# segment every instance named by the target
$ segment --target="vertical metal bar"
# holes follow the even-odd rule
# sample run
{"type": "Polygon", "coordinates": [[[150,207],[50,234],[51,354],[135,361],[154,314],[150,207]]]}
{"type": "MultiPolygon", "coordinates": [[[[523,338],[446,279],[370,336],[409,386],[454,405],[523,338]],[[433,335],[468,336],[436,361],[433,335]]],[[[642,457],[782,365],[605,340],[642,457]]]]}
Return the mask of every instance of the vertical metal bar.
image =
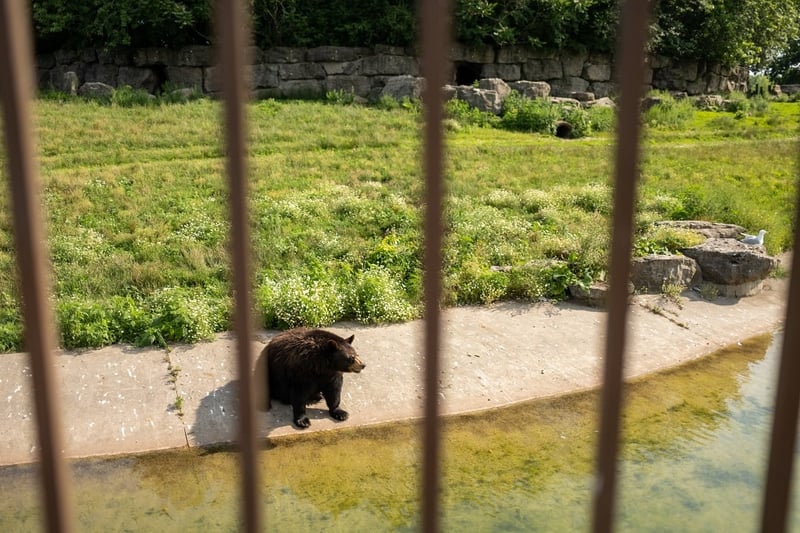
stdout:
{"type": "Polygon", "coordinates": [[[54,373],[52,352],[55,347],[52,312],[48,303],[47,258],[44,245],[45,239],[38,207],[40,186],[32,132],[30,99],[34,89],[32,75],[34,62],[31,46],[30,23],[24,12],[24,3],[13,0],[1,0],[0,5],[0,93],[2,101],[6,148],[11,188],[11,201],[25,324],[25,344],[31,360],[42,472],[42,488],[49,531],[72,531],[72,509],[66,467],[62,458],[63,442],[56,404],[59,396],[54,373]]]}
{"type": "Polygon", "coordinates": [[[621,32],[617,57],[618,79],[621,95],[618,119],[618,139],[616,148],[613,231],[609,273],[610,279],[601,411],[594,498],[593,531],[607,532],[612,530],[615,501],[616,475],[624,357],[628,303],[628,285],[632,244],[633,220],[639,160],[640,102],[643,93],[644,57],[648,28],[649,0],[626,0],[621,9],[621,32]]]}
{"type": "Polygon", "coordinates": [[[254,391],[253,387],[251,334],[252,323],[249,219],[247,201],[246,135],[245,105],[248,92],[245,80],[245,53],[248,25],[243,14],[243,6],[239,0],[221,0],[217,5],[217,17],[219,45],[219,60],[222,73],[222,84],[225,113],[225,145],[227,156],[226,168],[229,182],[231,229],[231,250],[233,265],[233,285],[235,300],[234,328],[236,335],[239,386],[240,445],[241,453],[243,529],[255,533],[261,531],[261,513],[259,503],[254,391]]]}
{"type": "MultiPolygon", "coordinates": [[[[790,283],[784,330],[784,337],[779,372],[766,483],[762,508],[761,527],[763,532],[782,532],[786,530],[786,525],[793,470],[798,413],[798,405],[800,401],[800,329],[796,326],[800,325],[800,230],[796,227],[795,232],[790,283]]],[[[795,220],[800,222],[800,183],[799,181],[795,220]]]]}
{"type": "Polygon", "coordinates": [[[422,531],[435,532],[440,529],[439,493],[440,489],[440,430],[438,421],[439,413],[439,364],[441,337],[440,303],[442,288],[441,272],[443,231],[442,208],[444,190],[443,183],[443,140],[442,121],[444,109],[444,97],[442,89],[446,82],[447,64],[447,55],[449,51],[449,4],[447,0],[422,0],[420,8],[421,40],[422,46],[421,71],[425,81],[423,96],[425,122],[424,133],[424,175],[426,183],[424,229],[425,242],[424,257],[425,336],[424,345],[425,363],[424,382],[425,388],[424,411],[422,497],[422,531]]]}

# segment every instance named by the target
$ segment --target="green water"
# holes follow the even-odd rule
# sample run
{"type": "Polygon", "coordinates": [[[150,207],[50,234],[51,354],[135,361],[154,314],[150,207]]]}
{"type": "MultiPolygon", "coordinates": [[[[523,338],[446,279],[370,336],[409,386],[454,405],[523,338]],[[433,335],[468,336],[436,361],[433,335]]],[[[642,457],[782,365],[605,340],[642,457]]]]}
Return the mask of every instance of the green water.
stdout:
{"type": "MultiPolygon", "coordinates": [[[[617,524],[619,531],[756,531],[758,526],[779,343],[766,335],[684,367],[627,385],[617,524]]],[[[443,437],[443,529],[447,531],[588,531],[596,432],[597,393],[583,393],[446,420],[443,437]]],[[[419,433],[413,424],[326,433],[275,441],[262,453],[261,470],[266,521],[270,531],[409,531],[418,526],[419,433]]],[[[73,467],[79,531],[235,531],[238,527],[238,466],[234,452],[181,451],[137,456],[75,461],[73,467]]],[[[34,466],[0,468],[0,531],[40,531],[42,526],[34,466]]],[[[790,518],[796,525],[800,503],[794,496],[790,518]]]]}

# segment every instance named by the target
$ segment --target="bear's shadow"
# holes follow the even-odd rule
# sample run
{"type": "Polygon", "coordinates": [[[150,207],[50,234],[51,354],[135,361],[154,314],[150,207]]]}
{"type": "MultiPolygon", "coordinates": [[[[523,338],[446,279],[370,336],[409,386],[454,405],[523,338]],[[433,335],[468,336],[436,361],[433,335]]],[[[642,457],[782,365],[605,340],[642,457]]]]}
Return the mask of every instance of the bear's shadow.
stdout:
{"type": "MultiPolygon", "coordinates": [[[[239,424],[239,410],[238,406],[239,380],[232,380],[223,386],[215,389],[201,399],[195,412],[195,418],[189,430],[189,435],[194,446],[210,446],[234,442],[238,440],[239,424]]],[[[269,436],[275,429],[289,427],[298,432],[305,431],[296,427],[292,422],[292,407],[273,399],[271,409],[267,410],[263,392],[256,383],[256,426],[259,438],[269,436]]],[[[323,420],[332,420],[323,399],[318,403],[307,407],[306,415],[313,422],[323,420]]]]}

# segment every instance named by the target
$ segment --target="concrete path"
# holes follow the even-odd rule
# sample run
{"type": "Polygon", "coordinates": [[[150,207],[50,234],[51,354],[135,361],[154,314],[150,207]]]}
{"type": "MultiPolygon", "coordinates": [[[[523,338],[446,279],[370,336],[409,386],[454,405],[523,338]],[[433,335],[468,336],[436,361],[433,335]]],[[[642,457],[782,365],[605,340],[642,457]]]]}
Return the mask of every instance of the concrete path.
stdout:
{"type": "MultiPolygon", "coordinates": [[[[87,352],[58,354],[57,359],[67,457],[130,453],[234,441],[237,429],[235,344],[231,334],[223,334],[212,342],[163,349],[114,346],[87,352]]],[[[440,385],[443,412],[448,414],[496,407],[515,402],[594,387],[600,382],[606,312],[567,303],[503,303],[490,306],[449,309],[444,314],[445,339],[440,385]]],[[[638,376],[698,358],[730,344],[782,327],[788,281],[769,279],[760,294],[747,298],[704,301],[694,292],[686,292],[677,303],[658,295],[634,296],[630,307],[626,376],[638,376]]],[[[346,422],[333,422],[321,403],[308,409],[312,425],[308,432],[420,417],[422,401],[422,321],[374,327],[342,322],[328,329],[343,335],[355,334],[354,345],[367,366],[361,374],[346,374],[341,406],[352,415],[346,422]]],[[[37,456],[35,416],[31,395],[30,367],[26,353],[0,356],[0,466],[35,461],[37,456]]],[[[262,435],[274,437],[303,433],[291,426],[291,408],[273,401],[273,410],[258,415],[262,435]]],[[[257,355],[274,332],[260,332],[252,344],[257,355]]]]}

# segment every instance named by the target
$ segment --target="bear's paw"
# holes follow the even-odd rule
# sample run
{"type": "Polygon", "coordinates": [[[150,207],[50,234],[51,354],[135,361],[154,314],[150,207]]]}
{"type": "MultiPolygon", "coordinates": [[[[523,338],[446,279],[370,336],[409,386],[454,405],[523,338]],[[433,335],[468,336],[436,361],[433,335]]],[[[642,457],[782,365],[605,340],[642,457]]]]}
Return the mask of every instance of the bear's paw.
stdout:
{"type": "Polygon", "coordinates": [[[334,409],[336,410],[331,410],[330,413],[331,417],[338,421],[342,421],[347,420],[347,419],[349,415],[347,411],[340,409],[334,409]]]}
{"type": "Polygon", "coordinates": [[[308,417],[307,416],[303,416],[294,420],[294,423],[298,428],[303,429],[310,427],[310,421],[308,417]]]}

